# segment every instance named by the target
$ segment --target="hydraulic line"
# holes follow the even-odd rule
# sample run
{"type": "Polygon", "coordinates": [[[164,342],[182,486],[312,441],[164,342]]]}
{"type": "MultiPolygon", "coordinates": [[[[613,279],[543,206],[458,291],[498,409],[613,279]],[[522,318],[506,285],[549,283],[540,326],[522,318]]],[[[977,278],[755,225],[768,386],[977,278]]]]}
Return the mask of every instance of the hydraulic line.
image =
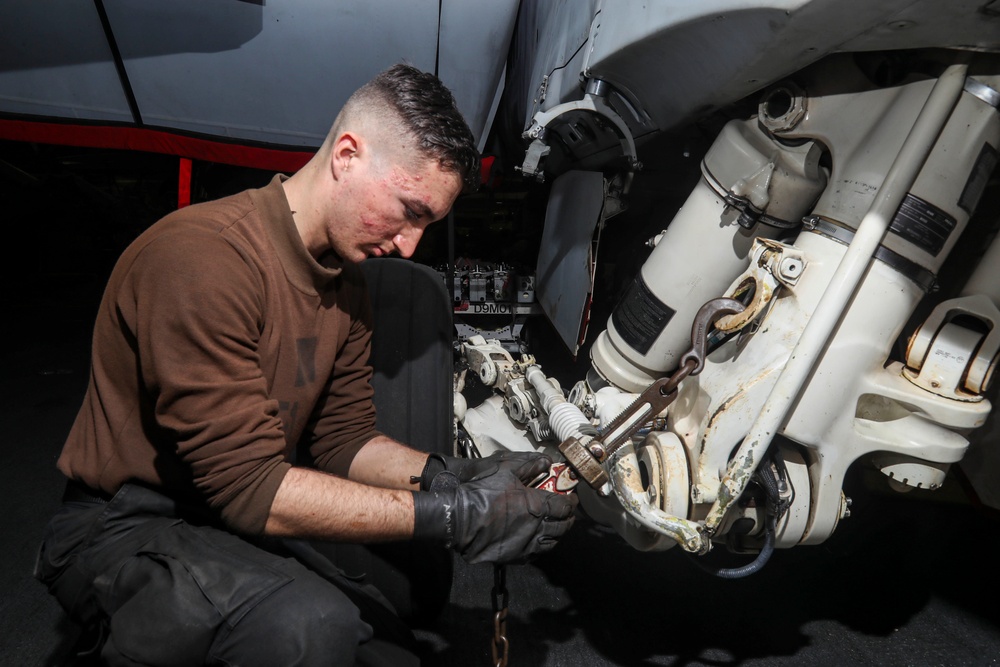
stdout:
{"type": "MultiPolygon", "coordinates": [[[[780,494],[781,490],[777,479],[769,464],[765,463],[755,474],[754,478],[765,491],[766,499],[765,522],[765,539],[761,550],[753,561],[743,566],[732,568],[714,568],[700,561],[696,561],[700,568],[715,576],[726,579],[737,579],[746,577],[761,571],[773,554],[775,547],[777,523],[790,505],[790,501],[782,502],[780,494]]],[[[784,477],[784,462],[776,452],[772,457],[775,466],[784,477]]]]}

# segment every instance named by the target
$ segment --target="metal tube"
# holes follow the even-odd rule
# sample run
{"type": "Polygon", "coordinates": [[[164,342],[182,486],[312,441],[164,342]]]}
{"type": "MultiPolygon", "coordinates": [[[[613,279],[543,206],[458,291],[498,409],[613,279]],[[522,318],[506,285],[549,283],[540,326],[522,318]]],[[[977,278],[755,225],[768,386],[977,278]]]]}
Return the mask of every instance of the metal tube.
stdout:
{"type": "Polygon", "coordinates": [[[538,365],[532,365],[527,368],[525,372],[525,377],[535,390],[538,397],[542,404],[543,409],[548,412],[556,405],[565,400],[562,394],[549,383],[547,378],[538,365]]]}
{"type": "Polygon", "coordinates": [[[593,434],[594,430],[589,420],[578,407],[566,401],[562,393],[550,384],[547,378],[537,365],[532,365],[525,370],[525,377],[534,389],[544,410],[548,414],[549,425],[553,432],[560,441],[588,434],[593,434]]]}
{"type": "Polygon", "coordinates": [[[640,525],[654,532],[668,536],[674,540],[686,551],[698,554],[705,554],[710,548],[711,542],[703,538],[700,525],[695,522],[670,515],[651,504],[649,496],[642,489],[638,460],[633,447],[627,445],[618,450],[611,464],[611,474],[614,480],[612,486],[618,500],[625,512],[640,525]]]}
{"type": "Polygon", "coordinates": [[[950,65],[936,82],[878,192],[793,351],[753,425],[727,469],[717,499],[706,518],[705,526],[709,535],[716,531],[730,506],[740,497],[763,455],[787,417],[793,404],[869,266],[872,256],[881,243],[901,202],[913,184],[962,92],[966,76],[967,64],[950,65]]]}

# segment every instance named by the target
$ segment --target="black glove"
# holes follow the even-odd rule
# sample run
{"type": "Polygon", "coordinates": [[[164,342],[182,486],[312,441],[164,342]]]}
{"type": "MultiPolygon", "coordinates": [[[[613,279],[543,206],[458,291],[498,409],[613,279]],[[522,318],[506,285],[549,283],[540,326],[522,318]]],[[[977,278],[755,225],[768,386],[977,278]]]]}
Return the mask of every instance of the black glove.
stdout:
{"type": "Polygon", "coordinates": [[[546,455],[534,452],[522,452],[500,451],[484,458],[460,458],[439,454],[430,454],[419,479],[421,491],[429,491],[432,482],[439,473],[446,471],[454,473],[460,483],[482,479],[502,470],[510,470],[523,484],[528,484],[550,469],[554,461],[546,455]]]}
{"type": "Polygon", "coordinates": [[[503,469],[485,478],[460,484],[456,475],[447,471],[440,473],[433,481],[429,492],[413,492],[415,517],[414,538],[441,541],[461,554],[466,561],[473,564],[483,562],[506,563],[523,562],[554,547],[558,539],[572,527],[577,499],[574,494],[563,495],[524,486],[510,470],[503,469]]]}

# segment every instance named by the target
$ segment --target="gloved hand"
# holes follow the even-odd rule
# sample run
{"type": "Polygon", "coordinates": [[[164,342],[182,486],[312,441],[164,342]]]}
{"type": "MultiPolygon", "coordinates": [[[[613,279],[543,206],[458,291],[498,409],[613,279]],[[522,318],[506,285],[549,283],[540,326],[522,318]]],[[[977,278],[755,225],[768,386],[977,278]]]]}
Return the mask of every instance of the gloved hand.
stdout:
{"type": "Polygon", "coordinates": [[[454,473],[460,483],[483,479],[501,470],[510,470],[523,484],[528,484],[550,469],[553,462],[549,456],[533,452],[522,452],[500,451],[484,458],[460,458],[439,454],[430,454],[419,479],[421,492],[429,490],[431,483],[439,473],[446,471],[454,473]]]}
{"type": "Polygon", "coordinates": [[[473,564],[482,562],[509,563],[523,562],[554,547],[558,539],[570,529],[574,520],[573,513],[578,501],[574,494],[562,495],[523,486],[511,470],[503,469],[484,478],[460,484],[456,475],[448,471],[441,472],[433,481],[429,492],[414,492],[414,539],[438,540],[461,554],[466,561],[473,564]]]}

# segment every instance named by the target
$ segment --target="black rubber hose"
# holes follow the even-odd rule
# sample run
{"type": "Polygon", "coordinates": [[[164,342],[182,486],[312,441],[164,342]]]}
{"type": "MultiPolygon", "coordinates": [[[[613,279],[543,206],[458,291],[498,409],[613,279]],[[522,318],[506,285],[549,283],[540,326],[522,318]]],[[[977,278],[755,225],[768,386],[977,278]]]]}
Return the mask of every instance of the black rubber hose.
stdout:
{"type": "Polygon", "coordinates": [[[778,515],[781,511],[779,485],[773,471],[765,461],[755,476],[755,480],[763,487],[766,497],[765,524],[765,541],[755,560],[743,566],[734,568],[715,568],[706,565],[700,561],[695,561],[702,569],[718,577],[728,579],[736,579],[743,578],[758,572],[765,566],[774,552],[776,527],[778,515]]]}
{"type": "Polygon", "coordinates": [[[774,525],[769,519],[764,538],[764,545],[753,561],[739,567],[712,567],[698,560],[694,561],[697,566],[706,572],[722,579],[741,579],[760,572],[770,559],[774,551],[774,525]]]}
{"type": "Polygon", "coordinates": [[[766,565],[774,551],[775,535],[773,521],[769,517],[764,544],[754,561],[743,566],[734,568],[713,568],[699,561],[695,561],[702,569],[718,577],[726,579],[739,579],[749,576],[758,572],[766,565]]]}

